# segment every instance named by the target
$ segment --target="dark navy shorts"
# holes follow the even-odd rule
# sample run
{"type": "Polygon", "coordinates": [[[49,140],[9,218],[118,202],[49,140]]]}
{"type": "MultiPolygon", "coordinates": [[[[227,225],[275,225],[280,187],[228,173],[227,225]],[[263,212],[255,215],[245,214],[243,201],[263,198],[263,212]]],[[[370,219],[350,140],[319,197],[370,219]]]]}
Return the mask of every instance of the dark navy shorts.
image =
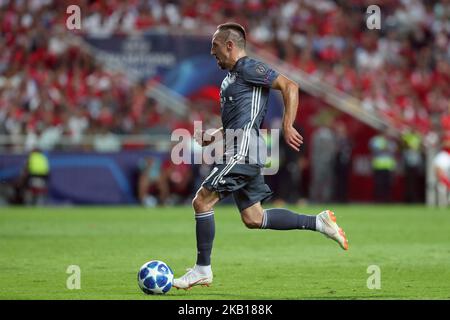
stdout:
{"type": "Polygon", "coordinates": [[[215,166],[201,185],[208,190],[218,192],[220,199],[221,200],[231,194],[232,194],[235,202],[240,212],[258,202],[262,202],[270,198],[273,193],[268,185],[265,183],[263,175],[261,175],[261,167],[253,164],[237,164],[231,165],[225,163],[215,166]]]}

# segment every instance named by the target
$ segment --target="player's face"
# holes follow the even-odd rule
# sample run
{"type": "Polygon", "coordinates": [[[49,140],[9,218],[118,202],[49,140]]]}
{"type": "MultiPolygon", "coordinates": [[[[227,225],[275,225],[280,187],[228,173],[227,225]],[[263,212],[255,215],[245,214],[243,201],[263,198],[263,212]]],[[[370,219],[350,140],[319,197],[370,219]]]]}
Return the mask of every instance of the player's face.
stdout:
{"type": "Polygon", "coordinates": [[[212,42],[211,51],[211,55],[212,55],[216,58],[218,66],[222,69],[227,69],[228,67],[228,62],[230,54],[230,48],[227,48],[227,43],[219,33],[217,30],[213,37],[212,42]]]}

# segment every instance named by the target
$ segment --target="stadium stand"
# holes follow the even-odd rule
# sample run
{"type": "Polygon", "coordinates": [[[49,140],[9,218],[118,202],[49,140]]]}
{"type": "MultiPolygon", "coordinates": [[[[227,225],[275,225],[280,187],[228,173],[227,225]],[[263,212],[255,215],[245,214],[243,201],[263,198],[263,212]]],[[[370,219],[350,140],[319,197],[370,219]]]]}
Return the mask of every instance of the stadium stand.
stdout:
{"type": "MultiPolygon", "coordinates": [[[[363,108],[383,116],[401,127],[415,127],[425,134],[430,128],[430,119],[448,113],[450,97],[450,24],[449,1],[383,1],[383,32],[362,31],[363,18],[360,13],[366,6],[366,1],[271,1],[204,1],[198,5],[193,1],[132,1],[125,4],[119,1],[78,1],[83,17],[82,33],[97,34],[129,33],[154,28],[166,29],[183,28],[188,32],[204,26],[214,26],[232,16],[247,27],[252,44],[270,51],[289,64],[321,79],[341,90],[361,99],[363,108]],[[411,19],[416,22],[411,29],[411,19]]],[[[37,0],[33,1],[2,1],[0,14],[2,51],[0,57],[0,132],[9,135],[26,134],[30,149],[37,131],[47,138],[42,144],[50,150],[60,135],[67,135],[76,143],[84,133],[95,133],[107,130],[120,134],[144,132],[162,120],[169,128],[176,126],[152,101],[145,98],[145,84],[132,84],[124,74],[107,72],[92,58],[75,46],[67,47],[62,39],[64,30],[49,28],[65,19],[66,1],[37,0]]]]}
{"type": "MultiPolygon", "coordinates": [[[[375,32],[366,28],[365,11],[372,1],[360,0],[338,1],[318,0],[288,1],[284,0],[186,1],[167,0],[99,1],[79,0],[77,4],[82,12],[82,30],[70,32],[71,37],[94,36],[128,35],[150,31],[195,34],[214,31],[216,26],[231,18],[246,27],[252,47],[273,55],[289,65],[292,70],[301,70],[313,78],[358,99],[360,108],[387,122],[403,133],[413,129],[424,136],[434,129],[443,130],[442,137],[449,136],[450,85],[450,1],[386,0],[379,3],[382,8],[382,29],[375,32]]],[[[37,147],[43,150],[70,149],[104,152],[143,148],[142,137],[148,134],[168,133],[177,128],[192,129],[193,120],[211,121],[218,108],[204,108],[195,101],[187,102],[190,109],[187,117],[174,117],[158,99],[150,98],[147,93],[156,82],[135,82],[123,71],[110,70],[97,61],[95,55],[76,42],[66,42],[67,31],[64,27],[70,1],[41,0],[19,1],[1,0],[0,5],[0,143],[5,150],[23,152],[37,147]],[[85,143],[85,136],[93,136],[90,144],[85,143]],[[123,142],[124,136],[131,138],[123,142]]],[[[318,99],[314,100],[305,99],[302,103],[317,103],[318,99]]]]}

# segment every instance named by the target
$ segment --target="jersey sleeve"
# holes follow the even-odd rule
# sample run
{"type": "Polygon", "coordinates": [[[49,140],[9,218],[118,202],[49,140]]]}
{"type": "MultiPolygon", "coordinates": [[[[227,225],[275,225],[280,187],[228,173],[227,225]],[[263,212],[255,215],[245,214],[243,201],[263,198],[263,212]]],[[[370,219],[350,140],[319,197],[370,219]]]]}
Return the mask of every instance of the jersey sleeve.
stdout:
{"type": "Polygon", "coordinates": [[[244,67],[242,74],[245,81],[251,84],[259,86],[267,87],[271,87],[274,80],[278,77],[279,73],[275,70],[271,68],[266,64],[262,62],[257,61],[253,61],[244,67]]]}

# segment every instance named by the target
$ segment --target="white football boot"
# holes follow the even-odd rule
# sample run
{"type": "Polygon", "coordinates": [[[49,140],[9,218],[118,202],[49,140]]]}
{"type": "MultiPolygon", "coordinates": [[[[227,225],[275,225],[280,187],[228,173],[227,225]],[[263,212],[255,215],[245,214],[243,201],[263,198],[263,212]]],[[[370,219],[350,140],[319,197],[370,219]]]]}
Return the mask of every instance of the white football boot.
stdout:
{"type": "Polygon", "coordinates": [[[195,286],[199,285],[204,286],[210,286],[213,280],[213,276],[212,272],[201,272],[197,266],[193,266],[195,267],[187,269],[187,273],[180,277],[173,280],[173,287],[180,289],[188,290],[195,286]]]}
{"type": "Polygon", "coordinates": [[[344,250],[348,250],[348,241],[346,237],[345,232],[338,226],[336,222],[336,218],[333,212],[329,210],[326,210],[317,215],[316,219],[316,223],[317,231],[321,232],[327,237],[332,239],[337,242],[344,250]]]}

